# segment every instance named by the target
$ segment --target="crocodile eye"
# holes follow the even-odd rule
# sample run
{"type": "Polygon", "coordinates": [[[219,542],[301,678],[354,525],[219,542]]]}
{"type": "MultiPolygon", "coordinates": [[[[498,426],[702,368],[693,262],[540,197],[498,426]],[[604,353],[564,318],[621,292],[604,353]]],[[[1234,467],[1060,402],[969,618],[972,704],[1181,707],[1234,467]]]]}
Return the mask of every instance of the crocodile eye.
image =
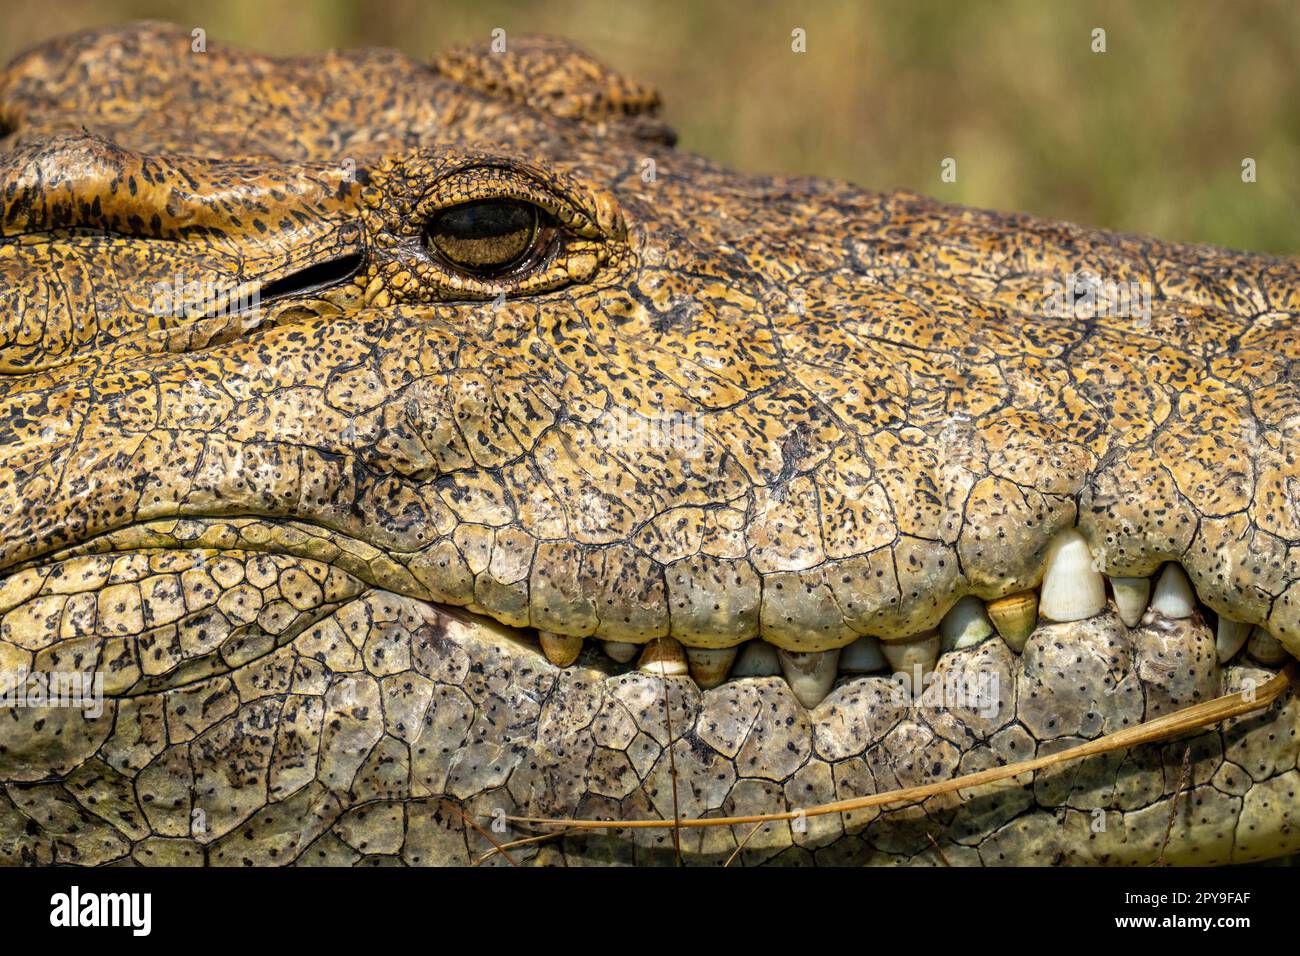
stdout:
{"type": "Polygon", "coordinates": [[[410,159],[405,179],[423,188],[409,203],[399,203],[386,227],[398,247],[395,253],[410,265],[410,275],[376,292],[401,302],[495,300],[503,296],[522,298],[589,281],[603,268],[622,259],[628,250],[626,226],[612,196],[595,193],[563,172],[537,169],[518,159],[474,154],[472,161],[451,156],[427,168],[420,154],[410,159]]]}
{"type": "Polygon", "coordinates": [[[512,199],[489,199],[469,202],[443,209],[434,215],[426,229],[427,241],[433,252],[452,266],[478,277],[498,276],[511,271],[534,257],[540,232],[538,207],[531,203],[512,199]]]}

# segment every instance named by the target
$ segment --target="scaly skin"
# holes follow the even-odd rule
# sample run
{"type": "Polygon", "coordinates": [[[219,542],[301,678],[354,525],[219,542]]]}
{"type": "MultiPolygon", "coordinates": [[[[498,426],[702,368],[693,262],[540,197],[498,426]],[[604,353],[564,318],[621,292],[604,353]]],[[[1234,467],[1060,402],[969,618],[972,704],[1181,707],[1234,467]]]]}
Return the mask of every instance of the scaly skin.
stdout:
{"type": "MultiPolygon", "coordinates": [[[[810,711],[779,677],[741,678],[710,689],[614,664],[591,639],[573,666],[550,664],[530,631],[639,644],[668,635],[693,648],[727,648],[757,637],[790,651],[828,651],[870,634],[890,642],[927,632],[963,594],[990,599],[1038,587],[1052,537],[1077,524],[1107,575],[1144,576],[1180,561],[1210,612],[1267,628],[1292,655],[1300,653],[1299,264],[1294,260],[1176,245],[818,180],[740,176],[674,147],[653,95],[557,40],[510,38],[509,54],[462,48],[425,65],[386,51],[279,60],[212,47],[198,54],[180,28],[145,24],[54,41],[0,72],[0,667],[104,673],[105,714],[33,707],[0,709],[0,856],[13,863],[467,863],[486,851],[494,814],[660,819],[685,816],[774,812],[936,780],[1066,747],[1270,676],[1243,656],[1220,667],[1205,610],[1175,620],[1152,611],[1130,629],[1111,610],[1071,624],[1040,621],[1020,655],[997,636],[940,657],[937,675],[996,675],[1000,692],[991,708],[902,702],[885,675],[846,678],[810,711]],[[432,256],[422,237],[435,212],[470,200],[525,198],[553,223],[547,256],[508,278],[473,277],[432,256]],[[1151,288],[1151,319],[1044,315],[1046,283],[1080,271],[1151,288]],[[260,311],[160,314],[158,296],[180,280],[229,296],[265,289],[260,311]]],[[[769,825],[748,839],[740,863],[1221,863],[1294,852],[1298,703],[1289,693],[1266,712],[1196,734],[909,807],[769,825]]],[[[574,837],[513,849],[515,859],[546,863],[671,861],[668,830],[574,837]]],[[[749,833],[743,826],[683,832],[687,861],[723,862],[749,833]]]]}

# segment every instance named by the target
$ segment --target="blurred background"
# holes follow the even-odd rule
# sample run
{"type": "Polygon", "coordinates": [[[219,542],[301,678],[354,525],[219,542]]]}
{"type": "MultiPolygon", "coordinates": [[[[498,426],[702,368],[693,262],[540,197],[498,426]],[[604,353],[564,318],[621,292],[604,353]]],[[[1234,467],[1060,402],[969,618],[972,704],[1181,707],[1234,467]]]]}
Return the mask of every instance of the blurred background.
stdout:
{"type": "Polygon", "coordinates": [[[802,3],[777,0],[586,0],[508,3],[503,0],[233,0],[220,4],[142,0],[9,0],[0,16],[0,60],[58,34],[131,19],[156,18],[206,28],[208,39],[286,55],[361,44],[395,47],[421,59],[455,42],[488,39],[491,29],[568,34],[616,69],[659,88],[682,145],[747,171],[816,174],[844,178],[874,189],[909,188],[951,201],[1062,218],[1130,232],[1265,251],[1300,253],[1300,4],[1289,0],[1145,0],[1141,3],[949,0],[802,3]],[[957,182],[940,180],[943,158],[957,159],[957,182]],[[791,52],[791,30],[805,29],[807,53],[791,52]],[[1242,159],[1256,160],[1257,183],[1242,183],[1242,159]],[[1092,52],[1096,28],[1105,29],[1106,52],[1092,52]]]}

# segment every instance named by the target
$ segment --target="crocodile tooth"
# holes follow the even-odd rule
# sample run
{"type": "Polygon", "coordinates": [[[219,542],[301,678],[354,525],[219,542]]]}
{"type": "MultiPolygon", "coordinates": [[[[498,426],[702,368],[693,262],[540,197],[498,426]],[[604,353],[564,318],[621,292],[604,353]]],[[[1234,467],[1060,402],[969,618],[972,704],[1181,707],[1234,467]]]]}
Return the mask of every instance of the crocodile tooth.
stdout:
{"type": "Polygon", "coordinates": [[[1157,581],[1150,604],[1151,609],[1167,618],[1178,619],[1190,617],[1195,610],[1196,600],[1191,584],[1181,566],[1172,562],[1166,565],[1157,581]]]}
{"type": "Polygon", "coordinates": [[[841,649],[838,665],[841,672],[848,673],[871,673],[885,670],[888,665],[881,648],[881,643],[876,637],[864,636],[841,649]]]}
{"type": "Polygon", "coordinates": [[[894,673],[906,675],[910,682],[918,665],[922,678],[936,667],[940,649],[940,638],[937,631],[933,630],[922,634],[898,640],[882,641],[882,651],[894,673]]]}
{"type": "Polygon", "coordinates": [[[731,671],[732,677],[767,677],[776,676],[782,673],[776,648],[763,640],[751,640],[743,646],[731,671]]]}
{"type": "Polygon", "coordinates": [[[1151,585],[1149,577],[1112,577],[1111,582],[1117,610],[1122,621],[1129,627],[1135,627],[1140,621],[1147,607],[1151,591],[1151,585]]]}
{"type": "Polygon", "coordinates": [[[689,668],[685,650],[680,642],[672,638],[666,637],[653,639],[645,645],[638,662],[638,666],[641,671],[659,676],[683,676],[688,674],[689,668]]]}
{"type": "Polygon", "coordinates": [[[719,685],[726,679],[739,650],[737,646],[719,649],[686,647],[686,652],[690,674],[701,689],[708,689],[719,685]]]}
{"type": "Polygon", "coordinates": [[[1220,663],[1225,663],[1234,657],[1240,650],[1250,636],[1252,629],[1252,624],[1233,620],[1220,615],[1218,619],[1216,635],[1216,646],[1217,658],[1220,663]]]}
{"type": "Polygon", "coordinates": [[[1101,612],[1106,606],[1105,582],[1101,573],[1097,570],[1086,540],[1077,529],[1071,528],[1058,534],[1049,546],[1039,602],[1039,612],[1043,617],[1056,622],[1069,622],[1089,618],[1101,612]]]}
{"type": "Polygon", "coordinates": [[[542,649],[548,660],[553,664],[559,667],[566,667],[574,663],[582,650],[584,638],[558,634],[547,631],[538,631],[542,649]]]}
{"type": "Polygon", "coordinates": [[[1266,666],[1276,666],[1281,664],[1287,659],[1288,655],[1285,649],[1272,634],[1257,625],[1253,630],[1247,645],[1247,652],[1255,661],[1266,666]]]}
{"type": "Polygon", "coordinates": [[[641,646],[633,643],[617,641],[603,641],[603,648],[606,654],[615,661],[619,663],[628,663],[640,652],[641,646]]]}
{"type": "Polygon", "coordinates": [[[839,648],[827,651],[809,652],[791,652],[780,648],[778,655],[782,671],[796,698],[809,710],[815,708],[830,691],[837,675],[840,652],[839,648]]]}
{"type": "Polygon", "coordinates": [[[986,610],[991,621],[1010,648],[1017,653],[1021,652],[1029,636],[1036,626],[1038,617],[1038,596],[1032,590],[1009,595],[987,603],[986,610]]]}
{"type": "Polygon", "coordinates": [[[963,597],[949,610],[940,623],[941,646],[945,652],[970,647],[978,644],[993,633],[993,626],[986,611],[984,602],[976,597],[968,595],[963,597]]]}

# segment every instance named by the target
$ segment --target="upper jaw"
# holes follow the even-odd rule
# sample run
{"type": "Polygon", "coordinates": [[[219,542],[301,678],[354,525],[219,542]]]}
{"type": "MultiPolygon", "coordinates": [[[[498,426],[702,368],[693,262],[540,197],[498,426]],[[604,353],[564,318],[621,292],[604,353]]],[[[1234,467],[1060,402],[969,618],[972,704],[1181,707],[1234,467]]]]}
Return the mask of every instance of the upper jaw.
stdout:
{"type": "MultiPolygon", "coordinates": [[[[296,327],[244,339],[205,327],[198,352],[187,328],[177,355],[150,356],[150,346],[111,351],[108,369],[91,360],[97,339],[14,358],[26,370],[86,355],[87,365],[44,378],[0,381],[0,397],[16,410],[50,390],[66,405],[40,421],[22,416],[0,451],[0,464],[37,480],[44,467],[67,502],[89,492],[102,508],[11,512],[0,556],[5,566],[121,524],[172,514],[280,513],[340,528],[391,550],[422,554],[423,584],[436,599],[568,636],[637,641],[668,634],[698,648],[728,647],[758,635],[791,651],[831,650],[865,634],[898,639],[925,634],[963,594],[990,600],[1037,586],[1053,536],[1077,524],[1100,570],[1118,577],[1150,576],[1166,561],[1181,561],[1206,605],[1219,614],[1265,627],[1293,651],[1300,643],[1300,510],[1287,449],[1300,417],[1268,357],[1243,366],[1205,340],[1170,346],[1159,334],[1162,311],[1137,332],[1120,316],[1082,320],[1018,316],[1006,289],[981,299],[966,288],[872,265],[798,277],[798,296],[779,294],[760,264],[730,285],[691,288],[686,311],[673,267],[732,270],[737,246],[762,236],[762,223],[700,223],[701,239],[724,239],[730,253],[650,251],[654,235],[639,235],[642,262],[573,301],[564,293],[483,324],[476,309],[432,303],[383,309],[284,310],[296,327]],[[617,326],[594,324],[569,348],[569,324],[589,310],[617,317],[617,326]],[[275,374],[244,375],[269,346],[282,362],[275,374]],[[249,452],[258,480],[221,469],[249,452]],[[1196,378],[1190,357],[1213,357],[1214,377],[1196,378]],[[96,488],[97,469],[115,470],[122,482],[96,488]],[[217,374],[221,389],[196,387],[217,374]]],[[[15,238],[92,215],[121,227],[164,205],[106,189],[158,162],[85,135],[20,148],[7,174],[30,187],[30,160],[82,176],[44,203],[23,205],[30,188],[12,193],[3,218],[15,238]],[[91,211],[75,197],[104,193],[128,205],[91,211]]],[[[289,275],[360,254],[355,198],[330,171],[309,165],[259,167],[267,193],[298,195],[311,216],[284,215],[291,233],[273,238],[303,252],[258,265],[261,236],[214,266],[273,288],[289,275]]],[[[213,263],[173,233],[194,224],[233,231],[232,212],[202,203],[199,190],[156,225],[129,283],[213,263]]],[[[837,202],[861,208],[844,230],[875,242],[884,203],[893,228],[943,211],[836,190],[837,202]]],[[[151,171],[162,180],[220,182],[228,164],[209,162],[151,171]]],[[[773,199],[794,215],[832,187],[814,182],[773,199]]],[[[1171,250],[1148,243],[1152,271],[1174,290],[1171,250]]],[[[1242,335],[1259,349],[1279,335],[1283,324],[1262,320],[1242,335]]],[[[828,237],[808,235],[810,262],[828,237]]],[[[1246,260],[1243,275],[1280,268],[1246,260]]],[[[23,282],[48,279],[40,268],[25,268],[23,282]]],[[[1136,258],[1114,256],[1125,275],[1136,258]]]]}
{"type": "MultiPolygon", "coordinates": [[[[598,358],[565,355],[572,366],[519,374],[535,330],[478,329],[454,305],[358,310],[346,323],[321,315],[197,352],[130,358],[107,370],[75,368],[5,383],[10,426],[0,451],[17,504],[1,517],[0,567],[9,567],[122,526],[175,515],[280,514],[340,530],[408,559],[426,597],[553,633],[639,643],[663,635],[703,649],[729,647],[758,636],[794,652],[843,647],[863,634],[897,640],[925,634],[963,594],[990,600],[1038,586],[1053,538],[1077,524],[1098,570],[1117,577],[1151,576],[1166,561],[1181,561],[1205,605],[1218,614],[1264,627],[1295,652],[1300,564],[1284,528],[1293,483],[1257,483],[1243,503],[1237,473],[1265,476],[1287,466],[1270,433],[1259,433],[1244,460],[1230,459],[1217,491],[1199,476],[1208,463],[1177,461],[1183,419],[1163,421],[1154,444],[1137,444],[1132,429],[1106,428],[1090,437],[1064,429],[1070,405],[979,415],[980,392],[963,392],[939,407],[920,398],[951,358],[945,352],[913,360],[898,385],[913,400],[912,424],[856,439],[845,428],[856,410],[852,394],[810,403],[800,390],[831,387],[796,363],[797,386],[777,382],[753,398],[674,419],[669,433],[601,398],[563,393],[603,377],[598,358]],[[56,396],[44,412],[23,413],[40,396],[56,396]],[[648,466],[655,483],[634,480],[648,466]]],[[[1229,436],[1253,418],[1236,393],[1191,383],[1179,403],[1229,436]]],[[[820,329],[791,322],[783,340],[810,363],[820,329]]],[[[1107,363],[1123,383],[1144,373],[1120,350],[1107,363]]],[[[993,326],[990,318],[967,331],[976,345],[993,326]]],[[[632,339],[647,315],[622,326],[632,339]]],[[[1076,348],[1076,372],[1089,367],[1076,348]]]]}

